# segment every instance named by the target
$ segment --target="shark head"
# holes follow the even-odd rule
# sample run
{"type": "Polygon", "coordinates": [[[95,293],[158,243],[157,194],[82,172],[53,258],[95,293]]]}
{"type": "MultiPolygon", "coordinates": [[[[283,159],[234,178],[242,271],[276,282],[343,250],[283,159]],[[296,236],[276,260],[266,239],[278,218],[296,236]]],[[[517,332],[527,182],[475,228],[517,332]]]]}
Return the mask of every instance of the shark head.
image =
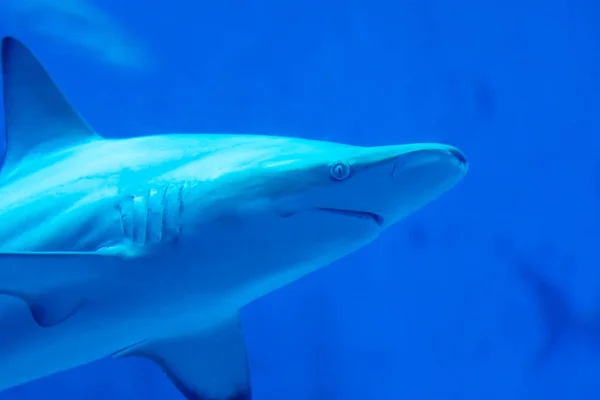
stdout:
{"type": "MultiPolygon", "coordinates": [[[[244,254],[281,266],[306,265],[322,266],[367,244],[390,226],[434,200],[462,179],[469,168],[466,158],[460,150],[449,145],[430,143],[375,147],[362,147],[336,143],[277,137],[242,137],[225,139],[233,142],[194,163],[191,170],[204,172],[200,181],[218,182],[218,190],[212,190],[213,196],[217,193],[219,207],[211,214],[215,219],[209,240],[200,231],[206,228],[206,220],[202,221],[194,232],[213,248],[227,246],[236,256],[244,254]],[[216,237],[232,237],[226,232],[236,232],[236,243],[214,243],[216,237]]],[[[195,197],[198,210],[207,211],[206,202],[210,195],[200,190],[195,197]]]]}
{"type": "Polygon", "coordinates": [[[355,230],[379,233],[406,216],[419,209],[438,197],[462,179],[468,168],[467,160],[463,153],[455,147],[441,144],[425,144],[372,147],[359,147],[343,145],[339,149],[324,152],[313,160],[309,157],[299,158],[298,166],[292,171],[282,171],[282,175],[290,175],[291,181],[300,186],[283,198],[290,201],[291,210],[288,216],[302,218],[304,212],[311,212],[314,216],[316,225],[331,224],[339,229],[338,236],[342,237],[346,234],[355,235],[355,230]]]}

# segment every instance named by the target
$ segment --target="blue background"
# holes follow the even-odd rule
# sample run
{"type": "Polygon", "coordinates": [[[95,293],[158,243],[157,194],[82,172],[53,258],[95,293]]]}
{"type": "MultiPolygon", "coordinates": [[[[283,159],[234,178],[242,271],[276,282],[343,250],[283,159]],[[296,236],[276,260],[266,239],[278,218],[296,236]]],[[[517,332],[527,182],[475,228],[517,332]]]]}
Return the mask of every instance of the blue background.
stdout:
{"type": "MultiPolygon", "coordinates": [[[[0,33],[16,35],[33,49],[74,105],[101,134],[112,137],[164,132],[216,132],[281,134],[368,145],[440,140],[461,147],[472,164],[465,180],[437,201],[388,231],[372,245],[243,309],[243,325],[248,344],[255,400],[286,399],[597,399],[600,395],[600,276],[598,243],[600,238],[600,3],[594,0],[415,1],[316,0],[288,2],[273,0],[237,1],[47,0],[3,0],[0,6],[0,33]]],[[[105,360],[0,393],[0,400],[45,398],[130,399],[145,398],[182,399],[158,369],[144,360],[105,360]]]]}

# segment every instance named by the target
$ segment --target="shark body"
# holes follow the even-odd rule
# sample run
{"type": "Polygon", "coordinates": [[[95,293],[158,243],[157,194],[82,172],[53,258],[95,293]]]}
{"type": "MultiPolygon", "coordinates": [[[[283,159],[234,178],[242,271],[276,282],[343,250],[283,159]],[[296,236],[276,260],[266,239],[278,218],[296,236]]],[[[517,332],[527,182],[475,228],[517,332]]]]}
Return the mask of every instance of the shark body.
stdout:
{"type": "Polygon", "coordinates": [[[107,357],[141,356],[155,362],[188,399],[234,399],[250,394],[249,369],[238,319],[239,308],[369,243],[391,225],[440,196],[464,177],[468,163],[459,149],[443,144],[413,144],[377,147],[365,147],[285,137],[213,134],[173,134],[109,140],[94,132],[65,99],[34,55],[20,42],[8,36],[2,40],[2,69],[7,142],[5,159],[0,174],[0,297],[6,300],[0,310],[0,390],[107,357]]]}

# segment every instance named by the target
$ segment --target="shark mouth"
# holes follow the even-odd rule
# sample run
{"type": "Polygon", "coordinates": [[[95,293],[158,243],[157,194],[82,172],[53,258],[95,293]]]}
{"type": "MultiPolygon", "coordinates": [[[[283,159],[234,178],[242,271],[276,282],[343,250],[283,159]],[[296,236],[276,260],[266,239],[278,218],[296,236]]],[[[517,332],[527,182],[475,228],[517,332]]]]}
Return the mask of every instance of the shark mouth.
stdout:
{"type": "Polygon", "coordinates": [[[384,218],[377,214],[369,212],[351,210],[347,210],[331,208],[318,208],[318,210],[327,212],[341,215],[351,217],[362,219],[369,219],[375,222],[378,226],[382,226],[384,222],[384,218]]]}

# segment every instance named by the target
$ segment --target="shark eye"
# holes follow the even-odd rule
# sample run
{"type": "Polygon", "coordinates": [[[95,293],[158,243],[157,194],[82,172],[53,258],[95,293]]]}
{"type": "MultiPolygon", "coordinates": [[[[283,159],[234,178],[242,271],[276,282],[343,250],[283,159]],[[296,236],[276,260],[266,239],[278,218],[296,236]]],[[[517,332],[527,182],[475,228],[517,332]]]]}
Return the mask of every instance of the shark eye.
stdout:
{"type": "Polygon", "coordinates": [[[343,162],[337,162],[332,165],[330,169],[330,174],[331,178],[335,180],[340,181],[344,180],[349,177],[350,173],[350,167],[347,163],[343,162]]]}

